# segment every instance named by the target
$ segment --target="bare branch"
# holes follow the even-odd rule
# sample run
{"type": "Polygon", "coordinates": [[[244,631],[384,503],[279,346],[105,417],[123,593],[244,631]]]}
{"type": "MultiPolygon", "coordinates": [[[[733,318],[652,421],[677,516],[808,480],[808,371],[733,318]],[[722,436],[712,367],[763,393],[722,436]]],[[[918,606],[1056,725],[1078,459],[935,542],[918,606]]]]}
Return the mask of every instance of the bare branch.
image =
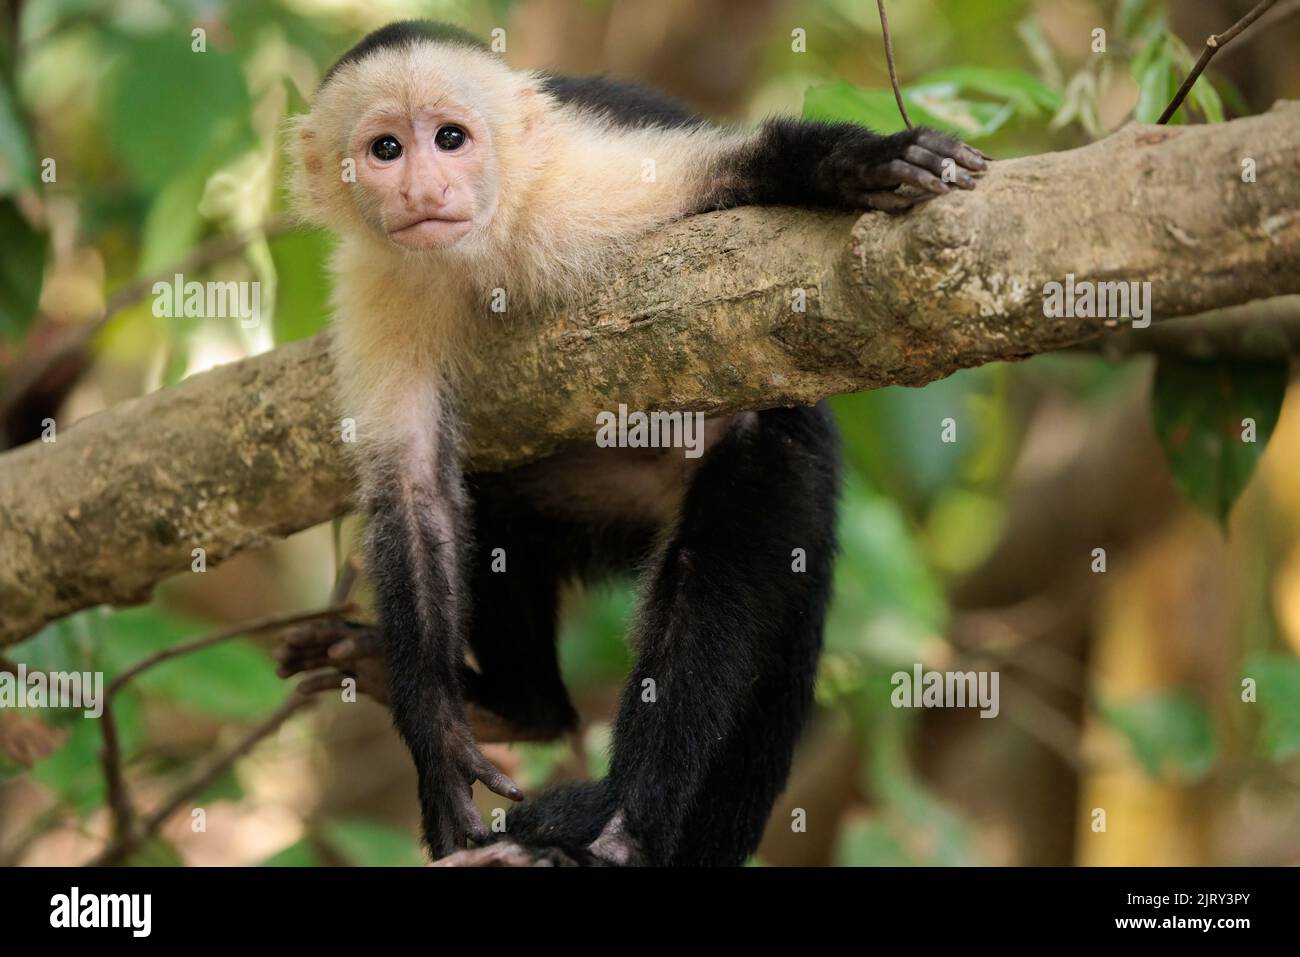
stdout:
{"type": "Polygon", "coordinates": [[[239,637],[279,630],[295,625],[319,619],[341,617],[355,610],[349,603],[308,612],[276,615],[253,621],[238,623],[205,636],[166,648],[140,661],[117,676],[107,687],[107,696],[113,696],[141,673],[163,662],[239,637]]]}
{"type": "Polygon", "coordinates": [[[238,760],[254,748],[260,741],[274,733],[294,714],[312,705],[312,698],[293,693],[271,715],[250,729],[232,746],[212,761],[208,766],[179,788],[155,811],[137,825],[116,834],[107,847],[90,862],[90,866],[113,866],[121,863],[132,853],[156,834],[170,817],[208,788],[238,760]]]}
{"type": "Polygon", "coordinates": [[[908,129],[913,129],[913,124],[906,109],[897,74],[893,51],[892,40],[888,22],[885,4],[885,0],[877,0],[879,16],[882,28],[883,43],[886,57],[887,66],[892,87],[900,113],[908,129]]]}
{"type": "MultiPolygon", "coordinates": [[[[1073,346],[1107,332],[1116,320],[1044,318],[1044,285],[1065,280],[1150,281],[1154,322],[1300,292],[1300,176],[1295,176],[1300,104],[1284,102],[1265,114],[1222,124],[1170,127],[1131,126],[1082,149],[998,162],[973,191],[957,191],[898,219],[781,209],[739,209],[693,217],[644,239],[580,305],[547,315],[509,315],[481,328],[466,384],[468,453],[476,468],[498,469],[536,459],[566,443],[592,441],[598,412],[616,408],[697,410],[710,414],[813,402],[830,395],[896,384],[920,385],[961,368],[1073,346]],[[1254,160],[1258,181],[1242,182],[1242,158],[1254,160]]],[[[90,605],[143,602],[159,579],[189,570],[192,548],[205,547],[210,563],[347,512],[353,484],[332,405],[327,341],[320,337],[210,371],[60,429],[56,443],[38,442],[0,454],[0,646],[18,641],[46,623],[90,605]]],[[[1136,344],[1152,331],[1132,330],[1136,344]]]]}
{"type": "Polygon", "coordinates": [[[1234,38],[1247,28],[1276,3],[1276,0],[1262,0],[1257,5],[1228,30],[1221,34],[1212,34],[1206,41],[1205,48],[1167,107],[1157,120],[1157,125],[1165,125],[1178,110],[1198,79],[1215,55],[1234,38]]]}

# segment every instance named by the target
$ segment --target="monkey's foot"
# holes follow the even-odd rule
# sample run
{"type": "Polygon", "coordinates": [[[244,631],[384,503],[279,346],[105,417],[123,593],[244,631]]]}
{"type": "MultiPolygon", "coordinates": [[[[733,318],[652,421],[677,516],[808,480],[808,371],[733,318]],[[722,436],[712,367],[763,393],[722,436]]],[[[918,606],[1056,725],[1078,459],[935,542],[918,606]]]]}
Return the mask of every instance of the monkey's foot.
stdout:
{"type": "Polygon", "coordinates": [[[514,801],[522,801],[523,791],[481,752],[464,717],[452,711],[449,701],[447,712],[438,718],[436,735],[439,739],[417,761],[424,839],[431,856],[437,858],[464,848],[467,841],[475,845],[485,845],[491,837],[472,798],[473,783],[480,782],[493,793],[514,801]]]}
{"type": "MultiPolygon", "coordinates": [[[[277,673],[283,679],[306,673],[297,690],[305,694],[338,693],[345,679],[355,680],[357,691],[389,707],[388,674],[384,663],[382,635],[376,625],[337,619],[319,619],[286,630],[274,654],[278,662],[277,673]]],[[[541,713],[522,719],[480,699],[481,677],[467,667],[463,675],[467,698],[465,709],[474,737],[481,742],[547,741],[556,739],[574,728],[577,719],[571,712],[541,713]]]]}
{"type": "Polygon", "coordinates": [[[384,664],[382,639],[377,627],[362,623],[337,619],[317,619],[286,630],[274,654],[278,662],[277,674],[282,678],[325,669],[322,673],[309,675],[298,687],[302,693],[321,693],[339,690],[343,678],[353,678],[360,692],[387,706],[389,702],[387,669],[384,664]]]}
{"type": "Polygon", "coordinates": [[[456,852],[433,863],[433,866],[468,867],[591,866],[629,866],[640,862],[640,851],[636,844],[626,832],[621,814],[615,814],[594,841],[584,847],[577,846],[568,848],[553,844],[533,844],[510,838],[503,838],[485,846],[456,852]]]}
{"type": "Polygon", "coordinates": [[[431,866],[446,867],[535,867],[580,866],[578,862],[560,848],[531,848],[506,839],[486,846],[459,851],[433,862],[431,866]]]}
{"type": "Polygon", "coordinates": [[[862,138],[850,134],[839,141],[820,165],[818,172],[826,188],[850,207],[866,208],[896,213],[906,211],[920,201],[948,193],[953,185],[962,189],[974,189],[977,181],[971,172],[984,172],[988,167],[988,158],[981,152],[946,134],[922,126],[888,137],[889,153],[881,158],[879,147],[870,146],[873,136],[864,130],[862,138]]]}

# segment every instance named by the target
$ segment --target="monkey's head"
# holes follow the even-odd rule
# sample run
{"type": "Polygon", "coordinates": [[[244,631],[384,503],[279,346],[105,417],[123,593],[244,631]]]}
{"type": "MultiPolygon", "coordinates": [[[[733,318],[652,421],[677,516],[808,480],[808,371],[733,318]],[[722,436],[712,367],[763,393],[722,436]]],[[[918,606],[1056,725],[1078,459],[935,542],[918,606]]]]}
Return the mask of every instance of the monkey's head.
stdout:
{"type": "Polygon", "coordinates": [[[534,164],[528,153],[535,148],[541,115],[535,88],[526,76],[514,73],[475,38],[452,27],[420,21],[392,24],[370,34],[343,56],[322,80],[310,113],[293,121],[295,165],[292,188],[296,209],[309,221],[341,233],[368,232],[409,250],[473,250],[508,228],[511,210],[501,208],[500,196],[520,194],[522,184],[502,181],[527,171],[534,164]]]}

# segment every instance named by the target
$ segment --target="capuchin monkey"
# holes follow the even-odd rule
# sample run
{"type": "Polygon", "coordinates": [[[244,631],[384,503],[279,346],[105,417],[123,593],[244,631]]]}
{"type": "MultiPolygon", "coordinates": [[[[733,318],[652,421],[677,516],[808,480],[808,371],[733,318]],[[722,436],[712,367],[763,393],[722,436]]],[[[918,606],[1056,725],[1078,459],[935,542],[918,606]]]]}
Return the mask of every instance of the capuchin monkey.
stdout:
{"type": "Polygon", "coordinates": [[[988,158],[944,134],[921,128],[885,137],[851,124],[772,119],[755,130],[721,129],[663,95],[628,83],[512,70],[469,33],[429,22],[403,22],[372,32],[332,66],[293,132],[295,207],[308,222],[333,230],[334,350],[340,416],[355,420],[354,458],[368,523],[367,563],[376,587],[379,627],[302,631],[281,649],[283,675],[327,664],[356,675],[381,647],[388,704],[417,769],[424,842],[435,859],[496,838],[486,857],[501,863],[739,865],[754,851],[787,773],[811,700],[832,576],[839,465],[836,436],[826,408],[776,408],[708,421],[704,456],[686,459],[681,449],[599,449],[593,443],[505,473],[463,474],[457,377],[496,288],[508,289],[512,307],[552,306],[579,298],[628,242],[674,219],[749,204],[904,212],[923,197],[973,187],[988,158]],[[468,706],[497,716],[531,738],[559,736],[577,724],[556,660],[556,614],[560,584],[620,570],[639,570],[644,578],[632,638],[637,657],[614,726],[610,771],[604,780],[548,789],[511,810],[504,835],[489,835],[470,796],[475,781],[516,802],[524,795],[478,748],[467,719],[468,706]],[[506,572],[491,568],[497,547],[507,554],[506,572]],[[793,550],[807,554],[806,571],[793,570],[793,550]],[[641,177],[647,158],[655,163],[653,182],[641,177]]]}

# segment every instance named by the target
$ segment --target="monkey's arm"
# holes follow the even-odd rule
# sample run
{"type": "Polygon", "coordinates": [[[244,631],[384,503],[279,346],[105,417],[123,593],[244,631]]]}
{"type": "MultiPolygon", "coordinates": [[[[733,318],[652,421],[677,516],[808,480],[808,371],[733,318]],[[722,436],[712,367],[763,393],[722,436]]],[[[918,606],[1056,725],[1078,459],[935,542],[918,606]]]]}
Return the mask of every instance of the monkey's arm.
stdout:
{"type": "Polygon", "coordinates": [[[748,143],[726,160],[717,191],[705,197],[704,208],[723,208],[742,205],[783,205],[904,212],[921,199],[949,192],[951,188],[973,189],[977,180],[970,174],[988,169],[986,156],[946,134],[922,127],[891,135],[880,135],[853,124],[787,119],[768,120],[748,143]],[[921,192],[895,192],[900,187],[913,187],[921,192]]]}
{"type": "Polygon", "coordinates": [[[461,682],[464,652],[464,588],[460,572],[467,531],[463,483],[454,442],[444,437],[433,456],[412,455],[370,498],[369,566],[375,582],[389,687],[388,696],[396,726],[412,753],[417,768],[424,840],[435,859],[463,847],[467,838],[481,844],[489,836],[471,799],[471,787],[477,779],[495,793],[518,801],[522,791],[480,753],[466,717],[461,682]]]}

